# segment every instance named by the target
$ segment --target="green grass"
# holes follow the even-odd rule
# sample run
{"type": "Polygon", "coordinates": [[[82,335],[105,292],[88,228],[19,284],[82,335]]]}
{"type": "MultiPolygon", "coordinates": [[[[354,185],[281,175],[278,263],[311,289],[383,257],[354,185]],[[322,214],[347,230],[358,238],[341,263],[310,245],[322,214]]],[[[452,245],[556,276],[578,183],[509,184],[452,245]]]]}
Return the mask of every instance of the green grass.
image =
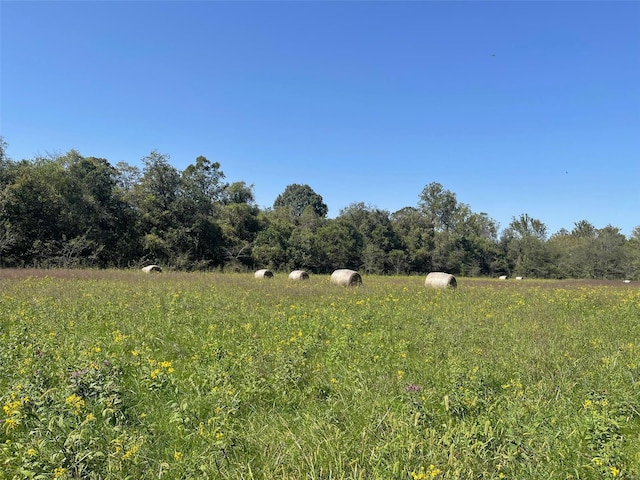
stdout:
{"type": "Polygon", "coordinates": [[[350,289],[329,285],[328,276],[314,276],[307,282],[290,282],[283,273],[270,280],[256,280],[249,274],[202,274],[70,271],[32,272],[0,271],[0,478],[176,479],[181,478],[259,479],[570,478],[577,479],[640,478],[640,290],[632,285],[547,282],[458,279],[457,291],[426,290],[421,277],[364,277],[363,287],[350,289]]]}

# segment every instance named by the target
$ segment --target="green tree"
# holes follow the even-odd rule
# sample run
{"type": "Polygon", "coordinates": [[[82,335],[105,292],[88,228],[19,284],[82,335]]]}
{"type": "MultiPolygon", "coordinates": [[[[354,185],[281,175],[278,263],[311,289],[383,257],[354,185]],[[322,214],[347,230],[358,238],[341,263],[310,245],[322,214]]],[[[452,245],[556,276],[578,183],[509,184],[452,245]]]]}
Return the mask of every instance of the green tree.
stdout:
{"type": "Polygon", "coordinates": [[[393,229],[400,238],[403,246],[407,253],[408,269],[412,271],[425,273],[431,270],[432,260],[432,255],[434,248],[434,229],[433,224],[424,213],[422,210],[414,207],[406,207],[393,213],[390,217],[393,229]]]}
{"type": "Polygon", "coordinates": [[[505,265],[500,262],[497,240],[497,223],[485,213],[473,213],[467,205],[461,205],[456,214],[455,228],[449,236],[453,238],[454,245],[451,250],[455,253],[456,266],[452,269],[465,276],[473,276],[490,275],[496,273],[504,274],[505,265]]]}
{"type": "Polygon", "coordinates": [[[133,211],[123,199],[117,186],[118,171],[105,159],[92,157],[84,157],[74,150],[72,150],[58,160],[65,167],[64,186],[60,187],[64,202],[61,218],[66,239],[62,263],[68,265],[72,264],[93,265],[104,267],[110,265],[120,265],[131,260],[130,255],[136,253],[135,245],[137,241],[133,211]]]}
{"type": "Polygon", "coordinates": [[[210,215],[214,213],[215,207],[221,204],[223,199],[223,194],[227,186],[223,181],[226,175],[221,171],[219,162],[212,162],[203,156],[198,156],[194,164],[191,164],[182,172],[180,185],[181,187],[181,197],[187,206],[204,215],[210,215]]]}
{"type": "Polygon", "coordinates": [[[585,219],[575,223],[571,232],[563,229],[552,236],[548,241],[548,245],[555,259],[554,265],[556,269],[555,276],[562,278],[596,278],[595,263],[595,242],[597,233],[596,228],[585,219]]]}
{"type": "Polygon", "coordinates": [[[626,255],[628,259],[628,264],[627,279],[640,280],[640,225],[634,228],[626,245],[626,255]]]}
{"type": "Polygon", "coordinates": [[[122,197],[129,197],[138,183],[140,183],[142,174],[139,168],[128,164],[127,162],[121,161],[116,164],[116,184],[122,197]]]}
{"type": "Polygon", "coordinates": [[[64,205],[64,201],[59,188],[64,173],[59,163],[54,160],[46,158],[40,158],[33,161],[23,161],[3,166],[4,186],[0,195],[0,208],[3,233],[5,240],[3,263],[8,266],[38,266],[45,265],[48,258],[59,251],[63,233],[60,220],[64,205]]]}
{"type": "Polygon", "coordinates": [[[262,213],[261,222],[265,225],[264,229],[257,233],[254,244],[253,251],[253,257],[256,265],[277,270],[285,269],[288,264],[288,258],[287,254],[289,247],[289,240],[295,226],[292,222],[289,216],[289,212],[282,210],[273,210],[262,213]]]}
{"type": "Polygon", "coordinates": [[[181,174],[179,195],[176,208],[178,212],[179,226],[175,227],[180,234],[180,254],[181,262],[190,268],[199,268],[222,264],[223,259],[223,235],[217,220],[221,210],[224,192],[227,186],[223,181],[225,174],[221,171],[219,162],[211,162],[203,156],[198,156],[194,164],[189,165],[181,174]]]}
{"type": "Polygon", "coordinates": [[[218,216],[219,224],[222,230],[223,246],[225,257],[225,267],[234,270],[246,269],[253,264],[252,252],[257,233],[263,229],[263,225],[259,217],[260,211],[255,202],[252,186],[248,186],[243,182],[235,182],[225,188],[223,195],[223,205],[220,209],[218,216]]]}
{"type": "Polygon", "coordinates": [[[389,212],[372,207],[366,206],[363,202],[352,204],[340,211],[339,218],[351,224],[361,236],[363,243],[361,254],[361,264],[365,272],[378,274],[393,272],[396,268],[392,265],[388,256],[391,251],[401,249],[403,246],[400,238],[393,228],[389,212]]]}
{"type": "Polygon", "coordinates": [[[539,220],[531,217],[527,214],[521,214],[518,218],[514,217],[502,236],[502,243],[504,251],[512,267],[512,274],[520,276],[547,278],[553,273],[551,252],[546,243],[546,225],[539,220]]]}
{"type": "Polygon", "coordinates": [[[179,217],[180,173],[169,162],[169,156],[153,150],[149,155],[142,159],[144,166],[140,181],[134,187],[134,191],[131,197],[133,203],[140,213],[140,225],[144,255],[142,261],[158,263],[173,263],[181,252],[180,244],[183,236],[179,217]]]}
{"type": "Polygon", "coordinates": [[[318,250],[320,254],[319,263],[317,268],[319,273],[329,273],[336,269],[343,268],[359,269],[361,260],[361,254],[363,246],[363,241],[362,237],[352,224],[342,219],[330,219],[318,228],[316,235],[318,250]]]}
{"type": "Polygon", "coordinates": [[[625,277],[628,270],[625,246],[626,242],[626,237],[621,233],[619,228],[608,225],[606,227],[597,230],[597,235],[595,241],[595,274],[596,278],[611,279],[619,279],[625,277]]]}
{"type": "Polygon", "coordinates": [[[308,185],[291,184],[287,186],[282,194],[278,195],[273,205],[274,209],[286,209],[294,220],[299,218],[307,207],[311,207],[318,217],[326,217],[328,211],[328,207],[324,202],[322,196],[318,194],[308,185]]]}
{"type": "Polygon", "coordinates": [[[454,218],[458,205],[455,193],[445,189],[439,182],[433,182],[425,186],[419,197],[418,205],[426,216],[430,224],[432,224],[437,231],[449,231],[453,226],[454,218]]]}

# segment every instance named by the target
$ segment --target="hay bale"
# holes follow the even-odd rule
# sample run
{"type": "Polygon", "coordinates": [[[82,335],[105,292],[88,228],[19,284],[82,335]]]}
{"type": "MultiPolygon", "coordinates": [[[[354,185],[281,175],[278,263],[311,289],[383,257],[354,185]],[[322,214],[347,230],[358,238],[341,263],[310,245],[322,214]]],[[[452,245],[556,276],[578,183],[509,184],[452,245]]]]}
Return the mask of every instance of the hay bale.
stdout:
{"type": "Polygon", "coordinates": [[[515,280],[523,280],[523,277],[522,276],[519,276],[515,277],[515,280]]]}
{"type": "Polygon", "coordinates": [[[308,280],[309,276],[307,272],[303,270],[295,270],[290,273],[288,278],[291,280],[308,280]]]}
{"type": "Polygon", "coordinates": [[[627,279],[623,280],[623,283],[631,283],[631,280],[627,279]]]}
{"type": "Polygon", "coordinates": [[[499,275],[499,280],[507,280],[508,278],[508,276],[506,275],[501,275],[500,277],[499,275]]]}
{"type": "Polygon", "coordinates": [[[333,272],[330,280],[332,284],[340,285],[345,287],[358,286],[362,284],[362,279],[359,273],[355,271],[348,269],[338,269],[333,272]]]}
{"type": "Polygon", "coordinates": [[[450,274],[443,272],[430,272],[426,277],[425,282],[425,286],[429,287],[438,288],[450,288],[455,289],[457,286],[457,282],[454,276],[450,274]]]}
{"type": "Polygon", "coordinates": [[[158,273],[162,272],[162,270],[158,265],[150,265],[143,267],[142,270],[145,273],[159,272],[158,273]]]}
{"type": "Polygon", "coordinates": [[[255,278],[257,279],[272,278],[274,273],[267,269],[261,269],[257,271],[256,271],[254,275],[255,278]]]}

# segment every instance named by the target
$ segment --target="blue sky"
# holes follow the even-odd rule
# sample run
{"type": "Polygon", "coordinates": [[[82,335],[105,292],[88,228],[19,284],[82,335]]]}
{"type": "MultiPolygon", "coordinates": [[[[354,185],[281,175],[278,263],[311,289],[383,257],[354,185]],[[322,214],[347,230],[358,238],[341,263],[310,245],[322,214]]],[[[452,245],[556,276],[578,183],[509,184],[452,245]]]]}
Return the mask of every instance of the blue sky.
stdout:
{"type": "Polygon", "coordinates": [[[9,144],[8,155],[15,160],[76,149],[83,155],[141,166],[141,159],[154,150],[170,155],[172,164],[181,171],[199,155],[220,163],[228,181],[253,183],[257,204],[268,208],[289,183],[308,184],[325,199],[331,218],[355,201],[390,211],[417,204],[423,186],[437,181],[475,212],[485,212],[505,229],[513,217],[525,213],[546,223],[550,235],[585,218],[599,228],[612,224],[628,236],[640,220],[640,2],[391,2],[254,2],[172,1],[42,2],[0,1],[1,35],[0,133],[9,144]]]}

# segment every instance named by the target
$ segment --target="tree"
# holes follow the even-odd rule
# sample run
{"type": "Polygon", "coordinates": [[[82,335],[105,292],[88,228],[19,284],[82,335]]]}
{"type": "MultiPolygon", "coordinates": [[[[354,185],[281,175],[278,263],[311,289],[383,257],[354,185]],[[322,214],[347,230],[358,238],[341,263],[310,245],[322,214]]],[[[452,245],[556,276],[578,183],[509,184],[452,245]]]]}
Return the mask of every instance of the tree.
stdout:
{"type": "Polygon", "coordinates": [[[547,278],[553,273],[551,252],[546,243],[546,225],[539,220],[531,217],[527,214],[522,214],[517,218],[513,217],[508,229],[503,233],[502,242],[507,256],[513,269],[512,274],[542,278],[547,278]]]}
{"type": "Polygon", "coordinates": [[[227,185],[221,182],[225,177],[224,173],[220,170],[220,164],[217,162],[212,162],[203,156],[198,156],[194,164],[191,164],[182,172],[180,184],[181,188],[181,197],[188,208],[192,208],[199,213],[206,215],[212,214],[216,205],[222,203],[222,197],[227,185]]]}
{"type": "Polygon", "coordinates": [[[353,225],[343,219],[331,219],[318,228],[316,235],[317,243],[320,254],[318,272],[327,273],[331,272],[336,269],[345,268],[358,269],[361,261],[361,254],[363,246],[363,241],[362,237],[353,225]]]}
{"type": "Polygon", "coordinates": [[[243,181],[238,181],[226,186],[222,193],[222,201],[225,205],[236,204],[240,204],[255,205],[254,186],[252,185],[248,185],[243,181]]]}
{"type": "Polygon", "coordinates": [[[555,259],[556,276],[562,278],[596,278],[595,265],[595,241],[597,233],[596,228],[585,219],[575,223],[573,228],[570,233],[564,229],[553,235],[548,241],[548,245],[555,259]]]}
{"type": "Polygon", "coordinates": [[[142,159],[144,166],[140,181],[135,186],[130,200],[140,213],[140,229],[145,259],[157,263],[169,263],[176,259],[178,255],[185,251],[181,245],[185,233],[181,227],[180,211],[178,201],[180,193],[180,173],[169,162],[169,156],[153,150],[149,155],[142,159]]]}
{"type": "Polygon", "coordinates": [[[390,218],[394,230],[401,240],[403,247],[407,251],[409,266],[409,270],[424,273],[431,270],[431,265],[432,253],[434,249],[434,230],[433,225],[422,210],[412,207],[406,207],[393,213],[390,218]]]}
{"type": "Polygon", "coordinates": [[[278,196],[274,202],[273,209],[286,209],[294,220],[299,218],[307,207],[311,207],[315,214],[319,217],[325,218],[329,210],[327,206],[323,201],[323,197],[318,194],[308,185],[291,184],[286,187],[283,193],[278,196]]]}
{"type": "Polygon", "coordinates": [[[255,204],[252,188],[243,182],[236,182],[226,187],[223,193],[223,205],[220,209],[218,215],[218,221],[222,230],[223,244],[225,255],[226,268],[236,269],[248,268],[253,262],[252,251],[257,233],[263,229],[263,225],[259,218],[260,210],[255,204]]]}
{"type": "Polygon", "coordinates": [[[221,264],[224,258],[223,251],[223,237],[221,229],[217,222],[217,218],[223,205],[222,200],[227,185],[221,181],[226,177],[221,170],[219,162],[212,162],[203,156],[197,156],[195,163],[189,165],[180,175],[179,192],[176,203],[176,208],[178,223],[174,231],[180,243],[179,250],[180,262],[190,268],[200,268],[221,264]]]}
{"type": "Polygon", "coordinates": [[[63,171],[59,163],[51,159],[37,159],[33,161],[22,161],[2,168],[7,173],[3,174],[5,184],[0,194],[0,211],[5,239],[3,261],[6,266],[40,265],[47,256],[46,252],[57,252],[63,233],[60,220],[64,202],[58,187],[62,182],[63,171]]]}
{"type": "Polygon", "coordinates": [[[130,195],[134,188],[141,180],[141,172],[138,167],[130,165],[123,161],[116,163],[116,184],[123,196],[130,195]]]}
{"type": "Polygon", "coordinates": [[[7,155],[6,151],[8,147],[8,143],[4,140],[4,137],[0,135],[0,167],[2,166],[10,160],[7,155]]]}
{"type": "Polygon", "coordinates": [[[393,228],[388,211],[366,206],[363,202],[352,204],[340,211],[339,218],[351,224],[359,233],[362,238],[363,244],[361,255],[362,268],[368,273],[386,273],[396,270],[388,258],[389,252],[402,248],[402,241],[393,228]]]}
{"type": "Polygon", "coordinates": [[[595,241],[595,253],[594,257],[595,263],[595,274],[596,278],[611,279],[618,279],[624,277],[628,270],[625,247],[626,239],[624,235],[620,232],[619,228],[608,225],[605,227],[597,230],[597,235],[595,241]]]}
{"type": "Polygon", "coordinates": [[[634,228],[626,245],[626,254],[629,261],[628,262],[629,267],[627,273],[627,278],[636,280],[640,280],[640,225],[634,228]]]}
{"type": "Polygon", "coordinates": [[[424,214],[437,231],[449,231],[453,226],[454,217],[458,204],[455,193],[445,189],[440,183],[433,182],[424,187],[420,195],[420,199],[418,203],[424,214]]]}
{"type": "Polygon", "coordinates": [[[289,242],[294,226],[290,219],[288,211],[279,210],[265,212],[262,216],[262,223],[267,226],[257,234],[253,249],[253,256],[256,263],[261,266],[277,270],[286,268],[288,260],[287,253],[289,246],[289,242]]]}
{"type": "Polygon", "coordinates": [[[123,199],[117,187],[118,172],[106,159],[93,157],[84,157],[73,149],[58,160],[62,165],[66,166],[65,185],[60,188],[65,201],[61,219],[68,244],[66,250],[67,254],[62,263],[73,262],[100,266],[117,265],[133,260],[130,255],[135,255],[135,244],[137,243],[133,210],[123,199]]]}
{"type": "Polygon", "coordinates": [[[450,236],[454,244],[451,249],[453,255],[450,254],[450,261],[455,260],[455,268],[461,275],[472,276],[489,275],[496,272],[505,273],[504,266],[499,260],[497,241],[497,223],[485,213],[473,213],[468,206],[461,204],[456,212],[455,229],[450,236]]]}

